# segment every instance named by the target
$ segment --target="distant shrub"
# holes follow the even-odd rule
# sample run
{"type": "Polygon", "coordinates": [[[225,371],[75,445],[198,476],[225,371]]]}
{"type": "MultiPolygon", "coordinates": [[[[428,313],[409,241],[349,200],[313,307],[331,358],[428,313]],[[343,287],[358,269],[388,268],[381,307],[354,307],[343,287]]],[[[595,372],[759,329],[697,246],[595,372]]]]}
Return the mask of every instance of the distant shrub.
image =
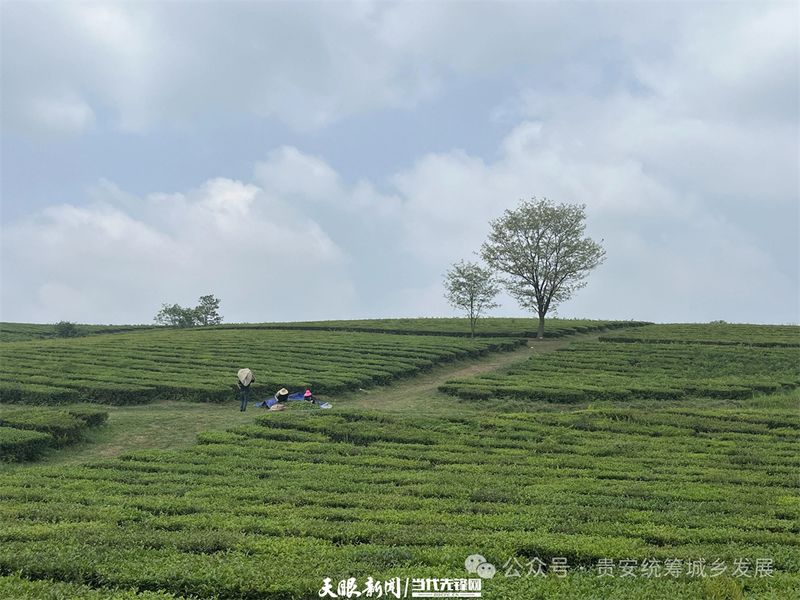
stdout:
{"type": "Polygon", "coordinates": [[[77,337],[79,333],[78,329],[75,323],[67,321],[62,320],[55,324],[55,335],[58,337],[62,337],[66,338],[73,337],[77,337]]]}

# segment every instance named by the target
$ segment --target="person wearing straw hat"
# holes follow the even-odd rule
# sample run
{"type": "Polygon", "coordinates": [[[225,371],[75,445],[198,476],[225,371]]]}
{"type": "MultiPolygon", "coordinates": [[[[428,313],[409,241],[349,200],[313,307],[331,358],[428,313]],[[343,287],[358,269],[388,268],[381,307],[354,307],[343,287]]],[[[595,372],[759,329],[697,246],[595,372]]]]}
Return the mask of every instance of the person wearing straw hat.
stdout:
{"type": "Polygon", "coordinates": [[[237,376],[237,382],[240,398],[240,411],[245,411],[249,400],[250,390],[250,385],[256,381],[253,372],[248,368],[243,368],[238,371],[237,376]]]}
{"type": "Polygon", "coordinates": [[[280,388],[282,389],[275,393],[272,399],[265,400],[261,403],[257,404],[257,406],[266,408],[272,411],[284,410],[287,406],[283,403],[288,399],[289,393],[285,388],[280,388]]]}

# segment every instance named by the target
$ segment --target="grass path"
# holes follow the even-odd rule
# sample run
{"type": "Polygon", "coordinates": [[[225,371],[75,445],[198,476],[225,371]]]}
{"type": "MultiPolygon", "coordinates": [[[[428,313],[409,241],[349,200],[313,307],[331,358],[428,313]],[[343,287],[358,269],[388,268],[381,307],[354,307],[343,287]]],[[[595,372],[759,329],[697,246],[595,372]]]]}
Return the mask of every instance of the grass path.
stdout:
{"type": "Polygon", "coordinates": [[[450,379],[468,377],[505,369],[524,360],[536,353],[552,352],[578,340],[597,340],[599,333],[592,333],[540,341],[529,339],[525,346],[510,352],[493,353],[478,359],[445,364],[434,368],[427,372],[411,378],[399,380],[391,385],[364,390],[348,397],[332,397],[328,399],[338,408],[376,409],[392,413],[413,412],[427,414],[442,414],[451,413],[455,410],[467,410],[474,409],[480,404],[473,401],[464,401],[438,392],[438,386],[450,379]]]}
{"type": "MultiPolygon", "coordinates": [[[[96,430],[90,430],[84,443],[51,452],[37,463],[18,463],[14,465],[0,465],[0,470],[40,465],[75,464],[113,457],[138,449],[179,449],[194,445],[198,433],[207,430],[221,430],[252,422],[256,415],[265,414],[263,410],[251,407],[245,412],[240,413],[238,399],[232,397],[230,402],[225,404],[166,401],[134,406],[108,406],[109,418],[106,425],[96,430]]],[[[590,333],[543,341],[529,340],[525,346],[512,351],[491,353],[480,358],[457,361],[438,366],[425,373],[399,380],[392,385],[355,391],[351,396],[340,395],[323,398],[334,404],[334,410],[370,408],[393,413],[411,412],[438,415],[481,409],[482,403],[467,402],[439,393],[437,389],[440,384],[452,378],[465,377],[503,369],[526,359],[533,353],[552,352],[574,341],[596,339],[600,333],[590,333]]],[[[290,406],[299,413],[309,410],[320,410],[303,403],[290,406]]]]}

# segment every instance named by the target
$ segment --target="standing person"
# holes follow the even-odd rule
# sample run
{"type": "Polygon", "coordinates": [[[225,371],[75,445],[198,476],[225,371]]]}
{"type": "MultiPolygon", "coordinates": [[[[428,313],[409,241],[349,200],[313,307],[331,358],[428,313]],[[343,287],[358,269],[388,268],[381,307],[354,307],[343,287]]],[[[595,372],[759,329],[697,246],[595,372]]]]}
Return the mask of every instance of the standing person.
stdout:
{"type": "Polygon", "coordinates": [[[250,392],[250,385],[256,381],[253,372],[248,368],[243,368],[238,371],[237,376],[237,382],[240,398],[240,411],[245,411],[248,403],[250,392]]]}

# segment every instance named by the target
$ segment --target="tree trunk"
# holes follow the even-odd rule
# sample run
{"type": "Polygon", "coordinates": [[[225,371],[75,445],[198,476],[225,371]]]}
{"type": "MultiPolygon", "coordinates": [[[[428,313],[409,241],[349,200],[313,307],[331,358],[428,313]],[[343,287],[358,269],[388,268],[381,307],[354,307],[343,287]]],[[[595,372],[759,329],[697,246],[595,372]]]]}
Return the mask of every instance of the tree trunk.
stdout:
{"type": "Polygon", "coordinates": [[[544,315],[540,313],[539,317],[539,321],[537,339],[541,339],[540,340],[544,339],[544,315]]]}

